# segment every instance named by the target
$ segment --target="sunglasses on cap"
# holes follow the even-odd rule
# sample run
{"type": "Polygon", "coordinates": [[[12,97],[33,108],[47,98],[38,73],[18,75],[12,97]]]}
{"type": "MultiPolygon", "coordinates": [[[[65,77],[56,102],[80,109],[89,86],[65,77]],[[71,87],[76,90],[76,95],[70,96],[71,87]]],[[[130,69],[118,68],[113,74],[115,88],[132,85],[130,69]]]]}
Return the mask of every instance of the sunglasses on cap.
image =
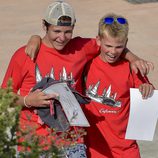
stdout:
{"type": "Polygon", "coordinates": [[[116,18],[111,17],[107,17],[105,18],[104,19],[104,23],[107,24],[111,24],[115,21],[120,24],[126,24],[127,23],[125,18],[120,17],[116,18]]]}

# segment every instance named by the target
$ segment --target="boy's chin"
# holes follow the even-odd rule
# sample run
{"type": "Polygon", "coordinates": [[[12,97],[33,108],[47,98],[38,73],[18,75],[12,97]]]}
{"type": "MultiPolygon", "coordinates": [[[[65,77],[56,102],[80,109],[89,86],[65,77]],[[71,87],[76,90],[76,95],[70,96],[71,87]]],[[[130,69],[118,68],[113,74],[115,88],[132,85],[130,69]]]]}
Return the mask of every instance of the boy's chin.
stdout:
{"type": "Polygon", "coordinates": [[[113,64],[119,60],[116,59],[107,59],[106,62],[110,63],[108,64],[113,64]]]}

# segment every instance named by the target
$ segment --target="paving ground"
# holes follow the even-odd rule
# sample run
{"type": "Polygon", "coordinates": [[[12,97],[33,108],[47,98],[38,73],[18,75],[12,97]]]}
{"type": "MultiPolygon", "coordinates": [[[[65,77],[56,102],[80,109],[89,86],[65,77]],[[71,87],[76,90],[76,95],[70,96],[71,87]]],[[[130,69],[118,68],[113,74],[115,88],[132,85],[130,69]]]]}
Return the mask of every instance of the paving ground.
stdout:
{"type": "MultiPolygon", "coordinates": [[[[132,4],[124,0],[67,0],[67,2],[70,2],[74,8],[76,12],[77,21],[75,30],[74,31],[74,36],[79,35],[85,37],[95,37],[97,33],[97,24],[100,18],[106,13],[111,12],[115,12],[124,15],[128,18],[130,26],[129,39],[128,46],[134,53],[143,58],[151,61],[155,64],[155,69],[149,75],[149,79],[152,81],[156,88],[158,88],[158,84],[157,80],[158,74],[158,17],[157,19],[158,11],[158,3],[132,4]]],[[[29,38],[32,34],[36,34],[43,35],[44,33],[41,26],[41,20],[44,11],[47,5],[53,1],[51,0],[0,0],[0,18],[1,20],[0,31],[0,82],[1,82],[7,67],[9,61],[14,51],[19,47],[25,44],[29,38]]],[[[158,158],[158,127],[153,142],[144,141],[139,142],[141,150],[142,158],[158,158]]]]}

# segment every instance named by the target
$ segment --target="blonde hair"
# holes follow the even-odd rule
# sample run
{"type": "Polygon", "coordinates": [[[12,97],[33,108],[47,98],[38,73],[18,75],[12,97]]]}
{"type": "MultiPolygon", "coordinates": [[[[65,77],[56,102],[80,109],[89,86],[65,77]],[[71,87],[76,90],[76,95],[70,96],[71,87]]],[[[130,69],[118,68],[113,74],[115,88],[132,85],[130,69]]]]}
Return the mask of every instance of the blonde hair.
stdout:
{"type": "Polygon", "coordinates": [[[128,32],[129,28],[127,18],[126,20],[123,16],[115,14],[116,13],[111,13],[107,14],[101,18],[99,24],[98,35],[102,38],[104,35],[109,36],[116,38],[117,37],[121,39],[119,40],[121,40],[127,39],[128,35],[128,32]],[[109,24],[106,24],[105,22],[105,18],[108,18],[106,17],[110,18],[109,17],[115,19],[114,20],[113,23],[109,24]],[[123,18],[125,19],[125,23],[124,24],[120,24],[117,20],[117,18],[123,18]]]}

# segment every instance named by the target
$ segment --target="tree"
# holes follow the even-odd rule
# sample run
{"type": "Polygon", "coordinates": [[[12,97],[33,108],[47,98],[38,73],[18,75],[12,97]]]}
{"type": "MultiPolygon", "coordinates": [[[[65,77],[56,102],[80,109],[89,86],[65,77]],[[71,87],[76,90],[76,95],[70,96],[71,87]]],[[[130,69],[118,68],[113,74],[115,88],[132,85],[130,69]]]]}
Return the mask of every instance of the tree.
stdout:
{"type": "Polygon", "coordinates": [[[75,144],[79,137],[81,139],[86,134],[84,130],[82,129],[79,130],[77,136],[75,132],[76,131],[68,130],[59,134],[54,130],[54,132],[50,134],[53,138],[50,145],[48,146],[47,142],[41,146],[40,144],[41,140],[45,140],[45,136],[37,136],[35,133],[35,128],[33,129],[28,126],[27,130],[23,131],[22,131],[18,128],[20,109],[21,111],[21,106],[18,106],[15,104],[17,99],[16,95],[14,94],[12,90],[11,81],[8,82],[8,87],[5,89],[0,89],[0,157],[5,158],[15,158],[16,156],[16,146],[19,145],[23,147],[24,151],[19,153],[19,157],[22,158],[39,158],[39,156],[43,154],[43,150],[46,146],[47,148],[44,152],[45,155],[49,155],[53,158],[60,158],[64,156],[65,156],[64,149],[64,148],[68,146],[75,145],[75,144]],[[20,137],[25,138],[23,142],[19,143],[19,138],[22,138],[20,137]]]}

